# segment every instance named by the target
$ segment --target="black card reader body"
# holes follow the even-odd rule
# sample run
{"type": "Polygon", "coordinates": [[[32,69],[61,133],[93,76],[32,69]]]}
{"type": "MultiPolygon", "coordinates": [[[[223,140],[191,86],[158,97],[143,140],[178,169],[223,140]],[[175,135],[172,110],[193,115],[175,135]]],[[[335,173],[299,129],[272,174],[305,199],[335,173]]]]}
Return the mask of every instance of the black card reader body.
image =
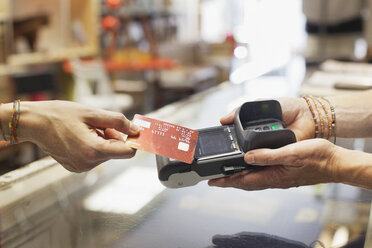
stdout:
{"type": "Polygon", "coordinates": [[[244,104],[236,111],[233,124],[200,129],[193,164],[188,164],[161,156],[156,156],[159,180],[168,188],[180,188],[194,185],[203,180],[218,178],[238,173],[243,171],[263,168],[255,166],[249,165],[244,162],[244,154],[250,150],[262,148],[268,148],[275,149],[296,142],[295,134],[289,129],[287,129],[282,121],[282,110],[279,102],[274,100],[260,101],[248,102],[244,104]]]}

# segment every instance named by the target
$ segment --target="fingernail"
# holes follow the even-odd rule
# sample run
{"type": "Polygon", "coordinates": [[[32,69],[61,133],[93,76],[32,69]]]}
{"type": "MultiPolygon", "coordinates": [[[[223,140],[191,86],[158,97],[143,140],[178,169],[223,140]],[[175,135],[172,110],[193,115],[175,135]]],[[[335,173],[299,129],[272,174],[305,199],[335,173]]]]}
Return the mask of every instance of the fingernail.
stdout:
{"type": "Polygon", "coordinates": [[[245,157],[245,162],[248,164],[254,164],[255,163],[255,159],[253,154],[247,154],[245,157]]]}
{"type": "Polygon", "coordinates": [[[140,131],[140,127],[135,124],[132,122],[130,122],[130,130],[134,132],[139,132],[140,131]]]}

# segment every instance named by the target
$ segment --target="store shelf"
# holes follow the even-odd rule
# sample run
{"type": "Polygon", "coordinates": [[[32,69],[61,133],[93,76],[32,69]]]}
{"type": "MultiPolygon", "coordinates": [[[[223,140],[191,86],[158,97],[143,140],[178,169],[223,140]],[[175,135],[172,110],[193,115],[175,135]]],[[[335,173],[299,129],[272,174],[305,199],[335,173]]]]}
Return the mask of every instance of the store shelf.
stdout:
{"type": "Polygon", "coordinates": [[[94,47],[84,47],[82,48],[68,48],[58,51],[49,52],[45,53],[35,53],[25,54],[13,55],[9,57],[9,63],[4,67],[13,66],[20,66],[36,64],[41,63],[51,63],[61,61],[68,58],[80,56],[81,57],[87,56],[94,55],[98,53],[98,48],[94,47]]]}
{"type": "Polygon", "coordinates": [[[2,41],[0,55],[2,57],[0,65],[0,74],[8,73],[15,67],[31,65],[43,63],[50,63],[62,61],[74,57],[79,57],[96,55],[99,51],[99,30],[98,21],[100,17],[100,12],[99,3],[95,0],[53,0],[46,2],[43,0],[0,0],[0,23],[5,26],[0,31],[0,40],[2,41]],[[24,29],[25,37],[21,36],[21,38],[27,41],[27,36],[32,28],[37,32],[36,37],[36,48],[28,47],[26,42],[26,51],[19,50],[16,44],[18,44],[20,37],[16,37],[15,26],[14,27],[15,20],[25,20],[29,20],[24,29]],[[31,18],[42,16],[47,18],[46,24],[36,24],[31,18]],[[76,25],[80,28],[77,30],[73,30],[76,25]],[[76,33],[85,39],[79,39],[76,33]]]}

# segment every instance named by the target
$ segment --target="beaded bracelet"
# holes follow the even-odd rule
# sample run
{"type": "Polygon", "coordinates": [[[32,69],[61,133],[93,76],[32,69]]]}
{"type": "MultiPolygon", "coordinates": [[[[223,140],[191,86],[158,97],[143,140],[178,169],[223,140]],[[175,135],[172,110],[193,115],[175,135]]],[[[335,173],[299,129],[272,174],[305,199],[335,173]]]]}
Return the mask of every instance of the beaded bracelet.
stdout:
{"type": "Polygon", "coordinates": [[[13,104],[13,111],[11,115],[11,118],[8,125],[9,125],[9,130],[10,144],[14,144],[14,140],[12,136],[13,129],[12,124],[13,126],[13,121],[15,117],[15,111],[16,101],[14,101],[13,104]]]}
{"type": "Polygon", "coordinates": [[[17,137],[16,132],[20,116],[20,100],[15,100],[13,103],[13,111],[10,122],[9,123],[9,130],[10,140],[10,144],[17,144],[19,143],[17,137]]]}
{"type": "Polygon", "coordinates": [[[332,118],[332,128],[334,139],[334,144],[336,144],[336,118],[335,111],[334,107],[329,100],[323,97],[320,98],[322,99],[328,103],[330,107],[332,118]]]}
{"type": "Polygon", "coordinates": [[[313,108],[312,106],[309,98],[305,96],[302,96],[302,97],[306,102],[311,113],[314,121],[315,127],[315,132],[314,134],[315,138],[318,136],[319,132],[319,124],[313,108]]]}
{"type": "Polygon", "coordinates": [[[328,132],[327,139],[329,139],[332,135],[332,120],[326,106],[325,105],[319,98],[316,98],[317,102],[321,105],[326,116],[328,123],[328,132]]]}
{"type": "Polygon", "coordinates": [[[312,100],[318,115],[320,122],[320,129],[319,133],[321,139],[322,138],[324,137],[324,123],[321,112],[317,103],[317,101],[314,96],[309,96],[311,100],[312,100]]]}
{"type": "Polygon", "coordinates": [[[16,135],[16,130],[19,117],[19,105],[17,100],[15,100],[13,106],[13,114],[11,122],[11,132],[10,130],[11,136],[11,144],[17,144],[18,142],[16,135]],[[18,111],[17,109],[18,106],[18,111]]]}

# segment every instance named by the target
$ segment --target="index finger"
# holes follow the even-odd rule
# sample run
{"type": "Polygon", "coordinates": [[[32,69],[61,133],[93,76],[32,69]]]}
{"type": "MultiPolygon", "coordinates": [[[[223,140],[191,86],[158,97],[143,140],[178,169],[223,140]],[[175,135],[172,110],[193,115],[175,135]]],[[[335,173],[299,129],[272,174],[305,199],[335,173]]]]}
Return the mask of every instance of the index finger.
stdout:
{"type": "Polygon", "coordinates": [[[88,122],[87,124],[94,126],[96,128],[102,129],[111,128],[129,135],[137,135],[140,129],[137,125],[130,121],[121,113],[98,109],[98,110],[91,111],[87,116],[86,118],[88,122]]]}
{"type": "Polygon", "coordinates": [[[99,154],[100,159],[126,159],[134,157],[136,153],[136,149],[134,149],[126,145],[123,141],[114,139],[111,139],[107,140],[103,140],[103,142],[97,145],[96,149],[98,149],[100,154],[100,156],[99,154]]]}

